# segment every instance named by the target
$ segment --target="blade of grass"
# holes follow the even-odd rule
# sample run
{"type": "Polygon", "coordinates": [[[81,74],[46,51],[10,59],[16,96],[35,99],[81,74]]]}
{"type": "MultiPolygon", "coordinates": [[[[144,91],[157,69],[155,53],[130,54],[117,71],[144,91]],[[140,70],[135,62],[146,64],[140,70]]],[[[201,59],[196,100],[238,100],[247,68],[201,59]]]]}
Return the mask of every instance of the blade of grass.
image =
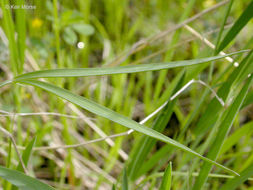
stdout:
{"type": "MultiPolygon", "coordinates": [[[[32,139],[32,140],[27,146],[24,151],[22,155],[22,159],[24,163],[24,164],[27,168],[27,165],[31,156],[33,147],[35,146],[36,141],[36,137],[32,139]]],[[[16,171],[19,171],[24,172],[24,170],[21,164],[22,163],[19,163],[16,169],[16,171]]],[[[17,190],[18,188],[16,186],[12,186],[12,190],[17,190]]]]}
{"type": "Polygon", "coordinates": [[[123,171],[122,185],[122,190],[128,190],[128,181],[127,172],[125,168],[123,171]]]}
{"type": "Polygon", "coordinates": [[[15,76],[19,73],[18,70],[19,66],[18,55],[18,50],[16,45],[15,36],[15,29],[12,17],[11,10],[5,7],[10,7],[10,3],[6,0],[3,0],[0,2],[1,4],[3,15],[3,24],[6,35],[8,39],[8,41],[10,56],[11,68],[14,75],[15,76]]]}
{"type": "Polygon", "coordinates": [[[240,186],[242,183],[252,176],[253,176],[253,162],[251,165],[240,173],[240,176],[238,176],[232,179],[227,181],[221,188],[220,190],[233,190],[240,186]]]}
{"type": "Polygon", "coordinates": [[[246,124],[239,129],[235,131],[232,135],[228,137],[224,143],[224,145],[223,145],[220,153],[221,155],[227,151],[233,146],[236,145],[236,144],[245,134],[250,135],[253,133],[253,129],[252,131],[253,126],[253,122],[250,122],[246,124]]]}
{"type": "Polygon", "coordinates": [[[159,189],[160,190],[169,190],[171,189],[172,175],[172,162],[169,162],[169,164],[164,173],[161,185],[159,189]]]}
{"type": "MultiPolygon", "coordinates": [[[[16,25],[17,34],[18,52],[20,64],[18,66],[18,73],[22,73],[23,71],[23,66],[25,57],[26,41],[26,30],[25,13],[25,9],[21,8],[17,8],[19,9],[15,9],[16,14],[15,19],[16,17],[16,25]]],[[[21,7],[25,4],[24,0],[19,0],[18,2],[17,0],[17,5],[21,7]]]]}
{"type": "Polygon", "coordinates": [[[217,163],[201,155],[185,146],[170,138],[150,128],[148,128],[126,117],[111,110],[92,101],[83,97],[77,95],[67,90],[63,89],[51,84],[44,82],[32,80],[27,80],[20,82],[21,83],[38,87],[52,93],[77,105],[97,115],[101,116],[117,123],[141,133],[157,139],[169,144],[198,157],[203,160],[224,169],[225,170],[234,174],[238,175],[237,173],[224,166],[217,163]]]}
{"type": "MultiPolygon", "coordinates": [[[[242,105],[247,93],[250,86],[252,82],[253,76],[251,76],[247,81],[246,83],[236,98],[233,103],[224,114],[225,116],[222,122],[221,122],[219,130],[218,130],[216,138],[215,138],[211,147],[207,155],[208,158],[216,160],[219,154],[220,150],[229,131],[232,125],[234,120],[240,109],[241,105],[242,105]]],[[[200,190],[204,184],[207,179],[209,172],[211,171],[212,165],[208,164],[209,163],[204,163],[200,172],[200,174],[197,179],[194,185],[193,190],[200,190]]]]}
{"type": "Polygon", "coordinates": [[[1,177],[8,181],[12,184],[16,186],[22,190],[33,190],[37,189],[44,190],[55,190],[52,187],[34,178],[28,176],[20,172],[13,170],[0,166],[0,177],[1,177]]]}
{"type": "MultiPolygon", "coordinates": [[[[22,159],[25,165],[26,167],[28,163],[32,153],[32,150],[35,145],[36,141],[36,137],[34,138],[33,138],[31,142],[27,145],[22,155],[22,159]]],[[[23,171],[23,168],[21,164],[19,162],[19,165],[17,167],[17,171],[23,171]]]]}
{"type": "Polygon", "coordinates": [[[253,16],[253,1],[250,2],[250,3],[232,27],[228,32],[220,44],[216,51],[216,55],[217,54],[225,48],[239,33],[243,28],[250,20],[253,16]]]}
{"type": "MultiPolygon", "coordinates": [[[[203,133],[207,131],[210,127],[214,125],[217,120],[218,114],[222,107],[219,103],[215,97],[208,105],[207,109],[206,110],[202,116],[194,129],[194,132],[196,136],[198,136],[203,133]]],[[[243,60],[239,66],[240,67],[235,68],[228,78],[219,89],[217,93],[219,97],[223,99],[225,103],[229,95],[229,92],[233,93],[234,91],[231,90],[231,89],[239,75],[246,70],[248,66],[252,64],[249,59],[252,53],[252,50],[243,60]]]]}
{"type": "Polygon", "coordinates": [[[224,29],[224,27],[226,23],[228,16],[231,10],[232,5],[234,1],[235,0],[230,0],[230,1],[227,7],[223,21],[221,26],[220,29],[217,39],[215,47],[214,56],[217,52],[218,55],[219,51],[217,50],[222,36],[224,29]]]}
{"type": "MultiPolygon", "coordinates": [[[[134,152],[131,157],[132,161],[129,164],[129,176],[131,180],[133,180],[137,178],[141,167],[145,160],[148,154],[156,143],[156,140],[152,138],[145,136],[143,136],[134,152]]],[[[162,111],[157,117],[154,123],[153,124],[152,129],[158,131],[158,132],[162,132],[166,126],[173,112],[173,108],[175,104],[176,100],[172,100],[174,101],[169,101],[162,111]]],[[[174,88],[172,94],[173,95],[181,88],[184,80],[184,74],[183,74],[174,88]]]]}
{"type": "Polygon", "coordinates": [[[24,80],[38,78],[43,78],[70,77],[92,76],[108,75],[113,74],[132,73],[148,71],[152,71],[173,68],[187,66],[205,63],[223,58],[225,57],[242,53],[249,51],[247,50],[244,50],[236,52],[225,55],[222,55],[211,57],[199,59],[181,61],[177,61],[165,63],[141,64],[143,65],[132,65],[115,67],[99,68],[87,68],[65,69],[59,69],[45,70],[32,72],[20,75],[16,77],[15,78],[16,81],[20,80],[24,80]]]}

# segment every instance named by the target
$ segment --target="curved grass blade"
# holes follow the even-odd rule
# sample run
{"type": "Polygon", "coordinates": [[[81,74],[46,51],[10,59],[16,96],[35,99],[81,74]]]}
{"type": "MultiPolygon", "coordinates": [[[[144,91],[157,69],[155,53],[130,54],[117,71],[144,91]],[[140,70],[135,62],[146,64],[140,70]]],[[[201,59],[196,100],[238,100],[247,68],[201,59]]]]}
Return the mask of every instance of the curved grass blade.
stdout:
{"type": "Polygon", "coordinates": [[[64,69],[60,69],[44,70],[32,72],[24,74],[18,76],[14,79],[15,81],[31,79],[40,78],[46,78],[67,77],[74,77],[93,76],[108,75],[115,74],[130,73],[134,73],[148,71],[153,71],[172,68],[187,66],[199,64],[217,60],[225,57],[237,54],[243,53],[249,51],[247,50],[244,50],[236,52],[225,55],[222,55],[205,58],[191,60],[177,61],[165,63],[142,64],[140,65],[130,65],[126,66],[93,68],[86,68],[64,69]]]}
{"type": "Polygon", "coordinates": [[[238,175],[236,172],[222,165],[203,156],[187,147],[172,139],[150,128],[148,128],[124,116],[113,111],[90,100],[75,94],[69,91],[51,84],[44,82],[33,80],[26,80],[24,81],[20,81],[20,84],[21,83],[38,87],[56,95],[73,103],[97,115],[101,116],[117,123],[134,130],[151,137],[155,138],[171,145],[191,154],[196,156],[205,161],[211,164],[213,164],[225,170],[234,174],[238,175]]]}
{"type": "Polygon", "coordinates": [[[251,165],[240,173],[240,176],[238,176],[228,181],[222,186],[220,190],[233,190],[235,189],[245,181],[252,176],[253,176],[253,162],[251,165]]]}
{"type": "Polygon", "coordinates": [[[34,178],[28,176],[23,173],[0,166],[0,177],[8,181],[12,184],[16,186],[21,190],[55,190],[52,187],[34,178]]]}
{"type": "Polygon", "coordinates": [[[159,189],[160,190],[169,190],[171,189],[172,175],[172,163],[170,162],[164,173],[161,185],[159,189]]]}
{"type": "Polygon", "coordinates": [[[242,14],[234,24],[230,30],[228,32],[220,44],[216,51],[216,55],[217,54],[225,48],[239,33],[243,28],[250,20],[253,16],[253,1],[251,1],[251,2],[248,6],[244,11],[242,14]]]}
{"type": "MultiPolygon", "coordinates": [[[[213,143],[207,155],[207,157],[211,159],[216,160],[219,154],[228,132],[229,132],[234,120],[240,109],[242,105],[247,93],[249,88],[252,83],[253,75],[248,79],[248,80],[234,101],[224,114],[224,118],[220,125],[219,132],[218,130],[217,135],[213,142],[213,143]]],[[[204,184],[212,167],[213,166],[208,163],[204,163],[201,170],[199,175],[194,185],[193,190],[200,190],[204,184]]]]}

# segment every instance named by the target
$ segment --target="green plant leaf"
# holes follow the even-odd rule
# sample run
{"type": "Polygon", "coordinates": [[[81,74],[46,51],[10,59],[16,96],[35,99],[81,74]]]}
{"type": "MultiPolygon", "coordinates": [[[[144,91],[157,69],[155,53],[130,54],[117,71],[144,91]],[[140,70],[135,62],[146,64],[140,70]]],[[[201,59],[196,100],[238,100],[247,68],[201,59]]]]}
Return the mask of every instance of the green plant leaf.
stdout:
{"type": "MultiPolygon", "coordinates": [[[[22,159],[25,165],[26,167],[28,163],[31,156],[32,150],[36,142],[36,137],[34,137],[31,142],[27,145],[22,155],[22,159]]],[[[18,167],[17,165],[17,170],[19,171],[23,171],[23,169],[21,163],[19,163],[18,167]]]]}
{"type": "Polygon", "coordinates": [[[213,161],[201,155],[187,147],[168,137],[150,128],[148,128],[126,117],[111,110],[92,101],[83,97],[76,95],[69,91],[48,83],[34,80],[27,80],[23,81],[18,81],[21,83],[38,87],[43,89],[71,102],[99,116],[101,116],[117,123],[151,137],[155,138],[178,148],[193,155],[194,155],[207,162],[215,165],[234,174],[238,175],[237,173],[224,166],[213,161]]]}
{"type": "MultiPolygon", "coordinates": [[[[228,132],[229,132],[235,118],[240,109],[241,105],[242,105],[247,93],[250,86],[252,82],[253,76],[251,76],[247,81],[246,83],[234,101],[231,105],[226,111],[223,116],[225,116],[222,118],[224,118],[219,126],[220,126],[215,139],[214,140],[212,145],[208,152],[207,156],[208,158],[216,160],[218,156],[222,146],[224,142],[228,132]]],[[[205,182],[212,167],[213,166],[208,163],[204,163],[200,171],[200,173],[194,185],[193,190],[200,190],[205,182]]]]}
{"type": "Polygon", "coordinates": [[[87,35],[92,35],[94,33],[94,29],[91,25],[87,24],[73,24],[72,27],[76,32],[82,35],[89,36],[87,35]]]}
{"type": "MultiPolygon", "coordinates": [[[[24,164],[26,167],[28,163],[32,153],[32,150],[36,142],[36,137],[34,137],[31,142],[27,145],[22,155],[22,159],[24,163],[24,164]]],[[[24,170],[21,164],[22,163],[19,163],[16,169],[18,171],[24,172],[24,170]]],[[[17,190],[18,188],[16,186],[12,186],[12,190],[17,190]]]]}
{"type": "MultiPolygon", "coordinates": [[[[194,132],[196,136],[200,136],[200,134],[202,134],[206,132],[214,125],[217,120],[219,114],[222,107],[215,97],[214,97],[210,103],[209,103],[207,108],[198,122],[195,128],[194,127],[194,132]]],[[[217,93],[219,97],[223,99],[226,103],[226,101],[229,95],[229,93],[234,93],[233,89],[232,91],[231,89],[238,79],[238,77],[244,78],[244,81],[246,76],[241,74],[248,70],[249,65],[252,65],[251,59],[250,59],[252,55],[252,50],[242,61],[239,66],[240,67],[235,68],[233,72],[230,74],[228,78],[222,85],[219,89],[217,93]]]]}
{"type": "Polygon", "coordinates": [[[253,122],[249,122],[247,123],[237,130],[230,136],[225,140],[224,145],[223,145],[220,153],[221,155],[227,151],[238,142],[239,142],[240,139],[244,137],[243,136],[247,134],[247,135],[251,135],[253,132],[253,122]]]}
{"type": "Polygon", "coordinates": [[[76,34],[70,27],[66,27],[63,32],[63,38],[64,40],[67,44],[72,45],[76,44],[77,40],[77,38],[76,34]]]}
{"type": "Polygon", "coordinates": [[[235,52],[230,54],[211,57],[199,59],[181,61],[177,61],[165,63],[142,64],[140,65],[132,65],[115,67],[95,68],[86,68],[64,69],[60,69],[44,70],[32,72],[20,75],[16,77],[15,78],[16,82],[18,80],[22,80],[38,78],[45,78],[66,77],[72,77],[91,76],[108,75],[112,74],[131,73],[141,72],[148,71],[153,71],[172,68],[194,65],[208,62],[220,59],[229,56],[249,51],[247,50],[243,50],[241,51],[235,52]]]}
{"type": "Polygon", "coordinates": [[[0,177],[8,181],[12,184],[16,186],[21,190],[55,190],[52,187],[34,178],[28,176],[23,173],[19,172],[20,171],[13,170],[0,166],[0,177]]]}
{"type": "Polygon", "coordinates": [[[129,189],[128,186],[128,181],[127,172],[125,168],[124,168],[123,172],[122,185],[122,190],[128,190],[129,189]]]}
{"type": "Polygon", "coordinates": [[[235,189],[245,181],[252,176],[253,176],[253,163],[239,174],[241,175],[229,180],[222,186],[220,190],[233,190],[235,189]]]}
{"type": "Polygon", "coordinates": [[[216,51],[216,53],[220,52],[221,51],[236,37],[243,28],[249,21],[253,16],[253,1],[251,1],[249,5],[247,7],[243,12],[236,22],[234,24],[230,30],[228,32],[220,44],[216,51]]]}
{"type": "Polygon", "coordinates": [[[112,190],[116,190],[115,184],[112,185],[112,190]]]}
{"type": "Polygon", "coordinates": [[[172,162],[170,162],[164,173],[161,185],[159,189],[160,190],[169,190],[171,189],[172,175],[172,162]]]}
{"type": "MultiPolygon", "coordinates": [[[[140,170],[144,163],[147,158],[148,153],[150,152],[157,141],[153,138],[151,138],[147,136],[143,136],[142,138],[137,145],[137,147],[134,151],[131,157],[131,161],[130,161],[128,169],[129,169],[129,176],[131,180],[135,179],[141,175],[140,170]]],[[[168,101],[168,103],[167,104],[159,114],[156,119],[152,125],[152,129],[162,133],[168,123],[173,112],[174,104],[175,106],[176,99],[172,100],[174,101],[168,101]]],[[[176,93],[182,86],[184,81],[184,74],[182,74],[177,83],[172,90],[172,95],[176,93]]]]}

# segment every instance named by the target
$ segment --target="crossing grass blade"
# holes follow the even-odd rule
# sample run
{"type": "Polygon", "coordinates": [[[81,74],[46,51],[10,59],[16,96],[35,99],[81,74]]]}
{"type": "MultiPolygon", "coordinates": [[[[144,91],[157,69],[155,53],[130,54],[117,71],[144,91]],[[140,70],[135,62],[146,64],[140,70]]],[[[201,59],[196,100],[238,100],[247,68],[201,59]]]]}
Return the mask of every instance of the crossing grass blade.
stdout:
{"type": "MultiPolygon", "coordinates": [[[[242,78],[242,74],[248,71],[248,69],[249,65],[253,65],[251,61],[252,51],[242,60],[242,61],[239,66],[240,67],[235,68],[233,72],[229,75],[228,80],[224,82],[217,92],[218,96],[224,100],[225,102],[231,92],[234,93],[231,89],[235,84],[238,80],[239,77],[244,79],[245,81],[246,74],[245,76],[244,74],[242,78]]],[[[214,125],[217,120],[218,116],[219,113],[222,108],[222,107],[216,98],[212,98],[214,99],[209,103],[207,108],[194,129],[194,132],[196,136],[198,136],[203,133],[207,131],[210,127],[214,125]]]]}
{"type": "Polygon", "coordinates": [[[69,91],[51,84],[44,82],[33,80],[26,80],[24,81],[20,81],[20,83],[34,86],[45,90],[56,95],[57,96],[67,100],[99,116],[101,116],[110,120],[117,123],[134,130],[146,135],[157,139],[169,144],[182,150],[186,152],[196,156],[201,159],[211,164],[213,164],[225,170],[234,174],[238,175],[235,171],[231,170],[228,168],[203,156],[187,147],[172,139],[150,128],[148,128],[122,115],[96,103],[90,100],[75,94],[69,91]]]}
{"type": "Polygon", "coordinates": [[[233,190],[235,189],[249,178],[252,176],[253,176],[253,162],[251,165],[240,173],[240,176],[238,176],[234,178],[229,180],[222,186],[220,190],[233,190]]]}
{"type": "MultiPolygon", "coordinates": [[[[247,81],[246,83],[234,101],[224,114],[224,118],[221,123],[216,136],[210,149],[208,152],[207,157],[211,159],[216,160],[219,154],[228,132],[229,132],[235,118],[240,109],[241,105],[242,105],[247,93],[249,88],[252,83],[253,76],[251,76],[247,81]]],[[[204,184],[212,167],[213,166],[207,163],[204,163],[200,171],[200,173],[194,185],[193,190],[200,190],[204,184]]]]}
{"type": "Polygon", "coordinates": [[[23,173],[19,172],[20,171],[13,170],[0,166],[0,177],[8,181],[13,185],[17,186],[20,190],[55,190],[52,187],[38,180],[28,176],[23,173]]]}
{"type": "Polygon", "coordinates": [[[132,65],[124,66],[112,67],[90,68],[86,68],[64,69],[60,69],[44,70],[27,73],[20,75],[16,77],[15,78],[16,81],[21,80],[33,79],[38,78],[46,78],[67,77],[75,77],[92,76],[109,75],[113,74],[132,73],[151,71],[180,67],[193,65],[205,63],[216,60],[221,59],[225,57],[238,54],[247,52],[249,50],[244,50],[236,52],[225,55],[222,55],[205,58],[190,60],[181,61],[177,61],[165,63],[156,63],[150,64],[132,65]]]}
{"type": "MultiPolygon", "coordinates": [[[[148,154],[150,152],[157,141],[154,139],[147,136],[143,136],[133,153],[131,157],[131,160],[128,167],[129,169],[129,176],[132,181],[141,175],[140,173],[140,169],[145,161],[148,154]]],[[[166,105],[157,117],[152,126],[152,129],[157,131],[159,132],[163,132],[173,112],[173,109],[176,102],[176,100],[172,100],[174,101],[168,101],[167,105],[166,105]]],[[[177,92],[182,86],[184,81],[184,73],[180,78],[178,82],[175,86],[172,92],[171,96],[177,92]]]]}
{"type": "Polygon", "coordinates": [[[172,162],[170,162],[164,173],[161,185],[159,189],[160,190],[169,190],[171,189],[172,177],[172,162]]]}
{"type": "Polygon", "coordinates": [[[243,12],[236,22],[234,24],[230,30],[228,32],[220,44],[216,51],[216,53],[218,53],[224,49],[239,33],[244,27],[251,19],[253,16],[253,1],[251,1],[249,5],[247,7],[243,12]]]}

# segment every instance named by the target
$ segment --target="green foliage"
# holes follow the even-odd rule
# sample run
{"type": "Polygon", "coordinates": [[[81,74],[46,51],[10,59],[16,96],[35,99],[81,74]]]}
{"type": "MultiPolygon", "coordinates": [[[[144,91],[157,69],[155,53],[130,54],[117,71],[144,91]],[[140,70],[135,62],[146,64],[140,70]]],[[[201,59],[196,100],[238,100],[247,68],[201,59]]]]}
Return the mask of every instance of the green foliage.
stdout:
{"type": "Polygon", "coordinates": [[[159,189],[162,190],[169,190],[171,189],[172,177],[172,162],[170,162],[164,173],[164,176],[163,176],[161,185],[159,189]]]}
{"type": "Polygon", "coordinates": [[[55,189],[49,186],[44,183],[43,183],[36,179],[30,177],[22,173],[15,170],[13,170],[0,166],[0,177],[1,177],[8,181],[19,188],[21,190],[53,190],[55,189]]]}

